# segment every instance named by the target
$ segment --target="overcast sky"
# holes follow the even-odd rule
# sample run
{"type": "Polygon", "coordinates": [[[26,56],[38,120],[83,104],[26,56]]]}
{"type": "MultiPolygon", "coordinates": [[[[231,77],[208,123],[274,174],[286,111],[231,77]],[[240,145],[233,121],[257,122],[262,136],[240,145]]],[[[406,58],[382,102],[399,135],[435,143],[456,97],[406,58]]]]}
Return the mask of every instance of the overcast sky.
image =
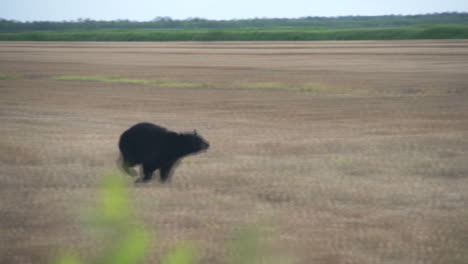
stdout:
{"type": "Polygon", "coordinates": [[[0,0],[0,18],[24,21],[51,21],[74,20],[81,18],[88,18],[96,20],[104,20],[127,19],[141,21],[147,21],[159,16],[167,16],[177,19],[182,19],[193,17],[212,19],[232,19],[272,17],[293,18],[308,16],[374,15],[395,14],[419,14],[450,11],[463,12],[468,12],[468,0],[328,0],[324,1],[306,0],[289,0],[285,1],[265,0],[170,0],[166,1],[154,0],[0,0]]]}

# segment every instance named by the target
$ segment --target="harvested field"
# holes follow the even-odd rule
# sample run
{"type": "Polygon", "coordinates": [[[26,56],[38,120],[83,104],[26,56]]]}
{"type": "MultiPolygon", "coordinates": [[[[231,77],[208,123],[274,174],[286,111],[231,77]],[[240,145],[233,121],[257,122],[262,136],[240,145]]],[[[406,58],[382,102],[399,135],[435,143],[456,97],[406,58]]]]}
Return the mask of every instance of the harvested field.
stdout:
{"type": "Polygon", "coordinates": [[[118,155],[117,142],[121,132],[138,121],[150,121],[178,131],[196,130],[211,142],[209,152],[185,159],[177,169],[171,183],[162,186],[156,181],[132,187],[132,194],[139,209],[139,216],[155,236],[155,243],[146,263],[158,263],[159,257],[180,241],[194,241],[200,250],[201,263],[224,263],[232,232],[244,226],[259,224],[267,237],[291,263],[395,263],[468,263],[468,40],[447,41],[279,42],[142,43],[42,42],[0,42],[0,263],[46,263],[59,249],[70,248],[91,254],[99,249],[84,230],[80,217],[87,208],[93,207],[97,188],[105,171],[114,168],[118,155]]]}

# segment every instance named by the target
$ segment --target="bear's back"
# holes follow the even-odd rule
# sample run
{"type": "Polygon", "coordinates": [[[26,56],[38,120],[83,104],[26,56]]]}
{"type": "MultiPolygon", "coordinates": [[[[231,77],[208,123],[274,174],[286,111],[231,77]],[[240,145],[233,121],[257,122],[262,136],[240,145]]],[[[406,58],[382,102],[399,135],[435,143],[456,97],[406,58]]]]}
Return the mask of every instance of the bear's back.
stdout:
{"type": "Polygon", "coordinates": [[[140,162],[147,157],[153,154],[153,152],[161,148],[164,144],[166,136],[171,133],[165,128],[154,124],[148,123],[138,123],[127,130],[121,135],[119,143],[119,148],[126,159],[133,162],[140,162]]]}

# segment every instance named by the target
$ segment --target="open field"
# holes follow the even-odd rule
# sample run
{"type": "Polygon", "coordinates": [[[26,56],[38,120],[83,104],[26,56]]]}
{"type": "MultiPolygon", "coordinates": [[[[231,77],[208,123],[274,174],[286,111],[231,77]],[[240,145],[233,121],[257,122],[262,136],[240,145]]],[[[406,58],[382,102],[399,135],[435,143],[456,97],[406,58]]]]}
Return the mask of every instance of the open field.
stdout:
{"type": "Polygon", "coordinates": [[[114,168],[118,156],[117,141],[121,132],[137,121],[151,121],[178,131],[190,131],[195,128],[212,144],[209,152],[185,159],[177,169],[171,183],[163,186],[156,181],[132,188],[132,194],[138,205],[139,215],[153,232],[156,242],[146,263],[156,263],[160,256],[179,241],[194,241],[200,249],[202,263],[223,263],[232,232],[248,224],[260,224],[266,236],[293,263],[395,263],[468,263],[468,41],[305,42],[146,43],[4,42],[0,44],[0,263],[45,263],[58,249],[71,248],[90,254],[100,249],[83,230],[82,219],[87,209],[93,207],[96,191],[104,172],[114,168]]]}

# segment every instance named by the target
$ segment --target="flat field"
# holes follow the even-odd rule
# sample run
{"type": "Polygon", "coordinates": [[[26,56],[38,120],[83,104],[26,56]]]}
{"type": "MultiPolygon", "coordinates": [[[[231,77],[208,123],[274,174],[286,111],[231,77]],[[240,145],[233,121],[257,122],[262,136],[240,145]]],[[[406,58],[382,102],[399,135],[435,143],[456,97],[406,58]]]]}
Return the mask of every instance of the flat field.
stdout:
{"type": "Polygon", "coordinates": [[[117,142],[121,132],[138,121],[150,121],[177,131],[196,130],[212,143],[209,152],[186,158],[176,170],[172,182],[163,185],[156,180],[144,185],[131,185],[131,194],[138,209],[137,215],[151,231],[155,241],[146,263],[158,263],[160,256],[182,241],[191,241],[199,247],[200,263],[226,263],[233,232],[245,226],[257,225],[276,253],[285,256],[282,263],[357,263],[468,263],[468,40],[443,41],[283,42],[183,42],[178,43],[0,42],[0,263],[46,263],[59,249],[70,248],[88,256],[100,250],[82,223],[83,213],[95,205],[96,191],[106,171],[113,169],[118,155],[117,142]]]}

